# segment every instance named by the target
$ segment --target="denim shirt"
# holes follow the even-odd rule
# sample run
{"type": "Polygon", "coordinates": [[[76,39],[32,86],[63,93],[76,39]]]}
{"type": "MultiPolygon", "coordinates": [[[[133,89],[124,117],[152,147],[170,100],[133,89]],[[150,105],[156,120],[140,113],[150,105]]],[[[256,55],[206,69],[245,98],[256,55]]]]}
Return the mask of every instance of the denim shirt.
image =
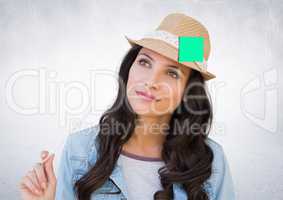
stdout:
{"type": "MultiPolygon", "coordinates": [[[[75,200],[74,183],[87,172],[95,163],[97,155],[98,144],[96,139],[99,129],[98,123],[97,125],[72,133],[67,138],[61,155],[57,172],[57,184],[55,200],[75,200]]],[[[214,157],[212,164],[212,173],[210,177],[204,184],[204,188],[207,192],[210,200],[236,200],[235,195],[233,182],[225,154],[224,154],[222,146],[208,137],[207,144],[213,149],[214,157]]],[[[119,162],[117,162],[109,178],[102,186],[92,193],[91,200],[129,200],[128,197],[125,180],[123,178],[123,173],[119,162]]],[[[188,198],[185,191],[180,184],[174,183],[173,186],[174,199],[179,200],[187,200],[188,198]]]]}

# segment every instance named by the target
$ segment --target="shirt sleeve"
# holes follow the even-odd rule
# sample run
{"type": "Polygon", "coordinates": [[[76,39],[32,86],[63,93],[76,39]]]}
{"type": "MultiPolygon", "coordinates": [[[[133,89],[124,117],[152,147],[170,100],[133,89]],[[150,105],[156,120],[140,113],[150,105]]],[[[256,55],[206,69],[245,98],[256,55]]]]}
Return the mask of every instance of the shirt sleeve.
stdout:
{"type": "Polygon", "coordinates": [[[59,164],[57,172],[57,184],[56,189],[55,200],[64,200],[62,199],[74,200],[76,199],[72,180],[73,175],[73,171],[71,167],[70,159],[71,139],[71,135],[69,135],[66,140],[59,162],[59,164]]]}
{"type": "Polygon", "coordinates": [[[217,177],[215,187],[216,185],[215,192],[215,200],[236,200],[236,196],[235,193],[233,180],[231,174],[230,168],[225,154],[221,146],[220,151],[220,157],[218,165],[219,176],[217,177]]]}

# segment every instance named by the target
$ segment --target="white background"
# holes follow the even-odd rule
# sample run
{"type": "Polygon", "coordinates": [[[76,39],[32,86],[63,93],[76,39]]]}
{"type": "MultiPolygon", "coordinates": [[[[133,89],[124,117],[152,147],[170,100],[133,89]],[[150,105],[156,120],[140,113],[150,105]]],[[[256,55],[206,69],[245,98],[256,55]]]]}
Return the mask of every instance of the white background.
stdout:
{"type": "Polygon", "coordinates": [[[0,146],[1,171],[0,176],[0,199],[20,199],[17,186],[21,176],[38,160],[40,151],[46,149],[56,153],[56,167],[66,136],[72,131],[96,124],[102,112],[112,103],[116,93],[116,83],[112,75],[91,77],[91,70],[104,70],[116,74],[122,57],[130,46],[123,35],[133,35],[146,32],[156,28],[163,17],[172,12],[181,12],[196,18],[206,26],[210,34],[212,48],[207,68],[218,77],[208,82],[213,99],[215,118],[211,136],[223,146],[228,159],[235,184],[238,199],[276,200],[283,199],[283,163],[282,154],[283,150],[282,83],[282,62],[278,56],[282,54],[283,38],[283,5],[281,1],[262,0],[244,1],[217,0],[171,1],[167,0],[153,1],[145,0],[97,1],[61,1],[1,0],[0,5],[0,124],[1,131],[0,146]],[[46,77],[43,93],[39,93],[40,84],[36,75],[41,71],[46,77]],[[25,72],[36,76],[29,75],[14,77],[25,72]],[[67,112],[74,110],[73,115],[67,112]]]}

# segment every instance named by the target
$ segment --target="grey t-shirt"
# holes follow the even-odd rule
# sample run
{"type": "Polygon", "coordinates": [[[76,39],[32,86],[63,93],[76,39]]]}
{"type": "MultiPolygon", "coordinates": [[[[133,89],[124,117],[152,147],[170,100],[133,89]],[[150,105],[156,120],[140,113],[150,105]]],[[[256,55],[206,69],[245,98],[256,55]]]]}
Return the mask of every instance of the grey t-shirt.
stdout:
{"type": "Polygon", "coordinates": [[[158,169],[164,165],[164,163],[161,159],[145,157],[129,153],[129,152],[122,151],[119,157],[119,161],[122,165],[123,173],[127,188],[129,200],[153,200],[153,196],[155,192],[162,189],[161,183],[159,178],[158,169]]]}

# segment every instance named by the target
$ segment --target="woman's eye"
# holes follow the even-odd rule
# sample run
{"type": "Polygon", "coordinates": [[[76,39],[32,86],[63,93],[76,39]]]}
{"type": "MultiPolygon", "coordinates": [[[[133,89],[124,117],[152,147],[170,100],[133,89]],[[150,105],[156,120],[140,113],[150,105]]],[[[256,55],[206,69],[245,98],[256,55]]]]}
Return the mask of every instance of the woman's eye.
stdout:
{"type": "Polygon", "coordinates": [[[140,59],[138,62],[139,64],[144,66],[145,64],[147,67],[150,66],[149,62],[148,61],[144,59],[140,59]]]}
{"type": "Polygon", "coordinates": [[[169,73],[171,77],[178,79],[179,78],[179,74],[177,72],[173,71],[169,71],[168,73],[169,73]]]}

